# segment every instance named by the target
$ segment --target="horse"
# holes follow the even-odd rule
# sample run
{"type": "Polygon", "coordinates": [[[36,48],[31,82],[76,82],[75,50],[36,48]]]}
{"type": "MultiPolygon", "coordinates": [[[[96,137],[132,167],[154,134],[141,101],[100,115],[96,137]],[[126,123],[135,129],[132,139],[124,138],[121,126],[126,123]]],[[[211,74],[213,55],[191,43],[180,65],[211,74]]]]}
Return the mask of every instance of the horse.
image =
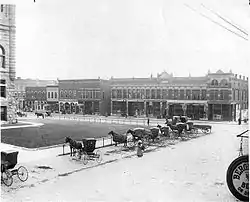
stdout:
{"type": "Polygon", "coordinates": [[[44,120],[45,115],[44,114],[44,113],[39,112],[35,112],[35,114],[37,117],[38,119],[41,115],[44,120]]]}
{"type": "Polygon", "coordinates": [[[73,151],[74,156],[75,154],[75,150],[83,151],[83,148],[82,143],[78,142],[67,136],[65,139],[65,143],[69,143],[70,149],[70,156],[72,156],[72,149],[73,151]]]}
{"type": "Polygon", "coordinates": [[[172,131],[175,132],[177,131],[178,136],[180,137],[182,133],[182,132],[187,130],[187,124],[181,123],[177,123],[179,124],[174,125],[170,123],[168,123],[167,126],[169,126],[172,131]]]}
{"type": "Polygon", "coordinates": [[[142,139],[144,135],[144,129],[142,128],[139,129],[139,128],[135,129],[130,129],[125,133],[128,134],[130,133],[133,137],[134,142],[136,140],[142,140],[142,139]]]}
{"type": "MultiPolygon", "coordinates": [[[[153,139],[153,140],[158,136],[158,132],[157,135],[154,131],[154,135],[151,130],[143,128],[133,128],[135,129],[130,129],[125,133],[129,134],[128,133],[132,134],[133,138],[134,141],[138,140],[147,139],[153,139]]],[[[151,129],[153,129],[152,127],[151,129]]]]}
{"type": "Polygon", "coordinates": [[[115,141],[115,146],[117,146],[117,143],[124,143],[124,147],[128,146],[127,145],[128,140],[127,139],[127,135],[125,134],[118,134],[113,131],[110,131],[108,134],[112,136],[114,143],[115,141]]]}
{"type": "Polygon", "coordinates": [[[169,131],[170,127],[168,126],[162,126],[158,124],[157,126],[160,130],[162,135],[167,137],[171,136],[169,134],[169,131]]]}

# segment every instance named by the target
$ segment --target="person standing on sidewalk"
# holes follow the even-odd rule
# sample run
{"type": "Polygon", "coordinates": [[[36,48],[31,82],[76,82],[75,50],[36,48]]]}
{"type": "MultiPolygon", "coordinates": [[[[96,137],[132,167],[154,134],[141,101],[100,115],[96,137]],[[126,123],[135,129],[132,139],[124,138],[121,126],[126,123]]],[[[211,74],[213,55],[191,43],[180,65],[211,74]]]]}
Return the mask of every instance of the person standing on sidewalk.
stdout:
{"type": "Polygon", "coordinates": [[[142,157],[143,155],[143,151],[145,150],[145,146],[143,145],[141,140],[139,140],[138,143],[137,151],[137,155],[138,157],[142,157]]]}
{"type": "Polygon", "coordinates": [[[238,125],[241,125],[241,118],[239,116],[238,121],[238,125]]]}

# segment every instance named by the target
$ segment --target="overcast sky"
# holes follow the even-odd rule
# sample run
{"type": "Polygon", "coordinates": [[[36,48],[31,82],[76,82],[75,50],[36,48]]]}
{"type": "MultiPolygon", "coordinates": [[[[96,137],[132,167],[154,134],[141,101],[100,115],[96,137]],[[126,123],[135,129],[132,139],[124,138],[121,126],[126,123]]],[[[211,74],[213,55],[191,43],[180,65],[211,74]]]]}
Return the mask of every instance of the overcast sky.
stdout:
{"type": "Polygon", "coordinates": [[[65,0],[36,0],[36,4],[31,0],[16,2],[17,48],[16,53],[17,57],[16,70],[18,76],[25,78],[36,78],[45,79],[68,78],[72,79],[91,78],[130,77],[149,77],[151,73],[155,76],[164,70],[177,76],[188,76],[189,72],[193,76],[204,76],[208,70],[215,71],[219,69],[228,72],[231,68],[234,73],[249,74],[249,55],[248,42],[217,25],[188,8],[185,3],[200,12],[208,16],[215,21],[244,36],[244,34],[229,25],[201,6],[202,3],[236,24],[247,31],[250,18],[248,2],[244,0],[113,0],[77,0],[73,1],[65,0]]]}

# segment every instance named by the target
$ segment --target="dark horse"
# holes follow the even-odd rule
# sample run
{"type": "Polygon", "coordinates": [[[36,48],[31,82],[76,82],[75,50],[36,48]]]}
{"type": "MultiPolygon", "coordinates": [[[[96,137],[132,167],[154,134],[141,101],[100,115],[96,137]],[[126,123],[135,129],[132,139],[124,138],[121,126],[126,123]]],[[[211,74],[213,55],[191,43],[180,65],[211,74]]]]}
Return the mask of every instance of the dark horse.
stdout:
{"type": "Polygon", "coordinates": [[[180,137],[183,131],[187,130],[187,124],[181,123],[174,125],[170,123],[168,123],[167,126],[169,126],[172,131],[175,132],[177,131],[178,136],[180,137]]]}
{"type": "Polygon", "coordinates": [[[114,143],[115,141],[115,146],[117,146],[117,143],[124,143],[124,147],[128,146],[127,145],[127,135],[125,134],[118,134],[113,131],[110,131],[108,134],[112,136],[114,143]]]}
{"type": "Polygon", "coordinates": [[[35,114],[37,117],[38,119],[40,115],[41,117],[42,115],[43,120],[45,116],[44,113],[39,112],[35,112],[35,114]]]}
{"type": "Polygon", "coordinates": [[[69,143],[70,149],[70,156],[72,156],[72,149],[73,151],[74,156],[75,154],[75,150],[77,150],[82,151],[83,149],[82,143],[78,142],[74,140],[69,137],[66,137],[65,139],[65,143],[69,143]]]}
{"type": "Polygon", "coordinates": [[[170,137],[169,132],[169,128],[171,127],[167,126],[162,126],[158,124],[157,126],[160,130],[162,135],[168,137],[170,137]]]}
{"type": "Polygon", "coordinates": [[[154,140],[158,135],[159,130],[157,131],[155,131],[156,128],[147,129],[143,128],[133,128],[135,129],[130,129],[125,133],[129,134],[128,133],[132,134],[133,138],[133,141],[141,140],[143,139],[147,140],[152,139],[154,142],[154,140]]]}

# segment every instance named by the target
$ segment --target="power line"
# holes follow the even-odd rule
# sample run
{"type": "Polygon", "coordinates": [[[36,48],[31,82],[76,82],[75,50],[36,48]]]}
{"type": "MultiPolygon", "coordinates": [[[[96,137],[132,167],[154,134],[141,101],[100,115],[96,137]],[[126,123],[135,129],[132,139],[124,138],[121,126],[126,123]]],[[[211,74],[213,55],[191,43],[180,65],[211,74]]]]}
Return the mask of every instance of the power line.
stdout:
{"type": "Polygon", "coordinates": [[[242,36],[239,34],[231,30],[217,22],[213,20],[207,16],[199,12],[188,5],[186,4],[184,4],[184,5],[195,12],[196,12],[202,16],[203,17],[207,19],[221,27],[234,34],[239,37],[244,39],[245,40],[249,40],[243,36],[242,36]]]}
{"type": "Polygon", "coordinates": [[[208,8],[202,4],[201,5],[208,10],[213,13],[221,19],[228,23],[240,31],[248,36],[248,33],[246,32],[242,29],[238,27],[236,27],[240,25],[235,26],[237,25],[235,25],[231,22],[226,19],[211,9],[208,8]]]}

